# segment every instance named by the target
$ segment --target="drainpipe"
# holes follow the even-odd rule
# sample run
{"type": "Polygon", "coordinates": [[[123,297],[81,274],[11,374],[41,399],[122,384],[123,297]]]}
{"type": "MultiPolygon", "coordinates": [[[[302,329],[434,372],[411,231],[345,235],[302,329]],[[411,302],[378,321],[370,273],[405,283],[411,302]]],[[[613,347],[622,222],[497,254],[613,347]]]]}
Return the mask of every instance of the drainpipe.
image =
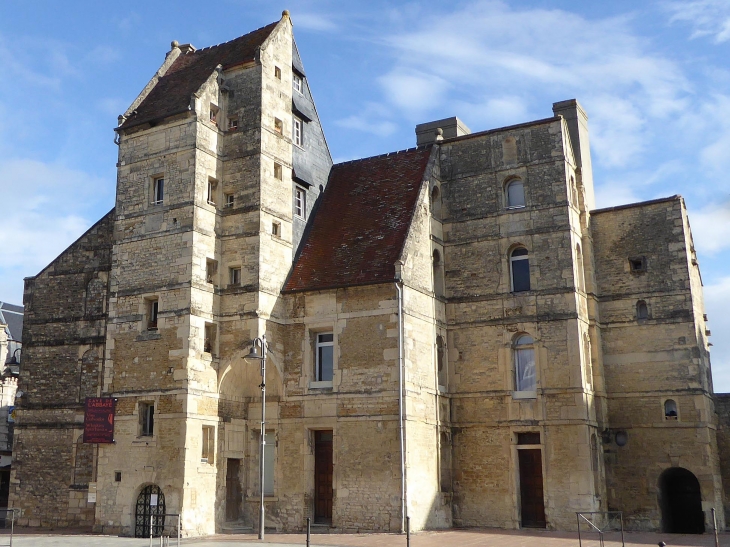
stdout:
{"type": "Polygon", "coordinates": [[[403,291],[402,280],[398,280],[395,284],[398,297],[398,353],[399,385],[398,407],[399,409],[399,428],[401,476],[401,533],[405,533],[406,513],[407,500],[406,483],[405,442],[404,435],[404,402],[403,398],[404,388],[404,357],[403,322],[403,291]]]}

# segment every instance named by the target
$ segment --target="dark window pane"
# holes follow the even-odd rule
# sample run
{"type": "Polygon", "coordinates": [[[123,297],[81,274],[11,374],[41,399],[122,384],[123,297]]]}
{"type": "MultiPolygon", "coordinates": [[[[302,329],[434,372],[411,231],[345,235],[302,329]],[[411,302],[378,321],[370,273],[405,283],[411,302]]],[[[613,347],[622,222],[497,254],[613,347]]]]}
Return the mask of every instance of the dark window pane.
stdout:
{"type": "Polygon", "coordinates": [[[332,381],[333,377],[333,346],[324,346],[319,348],[318,356],[319,364],[319,376],[318,381],[332,381]]]}
{"type": "Polygon", "coordinates": [[[333,335],[334,334],[331,333],[327,334],[322,334],[318,335],[319,337],[319,342],[323,343],[324,342],[332,342],[333,340],[333,335]]]}
{"type": "Polygon", "coordinates": [[[530,291],[530,285],[529,260],[526,259],[522,260],[516,260],[512,262],[513,290],[515,292],[530,291]]]}
{"type": "Polygon", "coordinates": [[[517,441],[519,445],[531,445],[540,444],[540,432],[530,432],[528,433],[517,433],[517,441]]]}

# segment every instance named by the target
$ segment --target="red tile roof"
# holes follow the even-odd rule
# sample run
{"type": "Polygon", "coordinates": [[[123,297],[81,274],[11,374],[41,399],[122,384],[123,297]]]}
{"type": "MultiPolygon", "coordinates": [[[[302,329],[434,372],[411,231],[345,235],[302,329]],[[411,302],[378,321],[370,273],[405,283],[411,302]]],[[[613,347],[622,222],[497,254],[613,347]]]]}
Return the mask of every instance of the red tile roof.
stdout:
{"type": "Polygon", "coordinates": [[[253,60],[257,50],[271,33],[278,22],[275,22],[231,41],[185,54],[181,54],[136,109],[136,114],[133,114],[120,126],[125,129],[187,111],[191,101],[191,97],[210,76],[219,64],[225,69],[253,60]]]}
{"type": "Polygon", "coordinates": [[[415,209],[419,192],[431,151],[431,145],[335,165],[331,169],[327,186],[285,288],[285,292],[309,290],[316,290],[393,281],[395,277],[395,263],[400,257],[415,209]]]}

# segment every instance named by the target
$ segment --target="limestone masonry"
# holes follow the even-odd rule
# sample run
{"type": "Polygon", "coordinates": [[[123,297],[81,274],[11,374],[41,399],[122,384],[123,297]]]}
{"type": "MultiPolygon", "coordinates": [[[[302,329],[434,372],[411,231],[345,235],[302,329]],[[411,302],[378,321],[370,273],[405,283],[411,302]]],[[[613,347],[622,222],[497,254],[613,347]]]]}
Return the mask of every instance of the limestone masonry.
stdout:
{"type": "Polygon", "coordinates": [[[9,503],[20,510],[21,526],[87,526],[104,533],[144,536],[167,532],[180,520],[186,537],[258,525],[258,494],[264,486],[267,528],[301,532],[307,521],[341,531],[401,531],[407,514],[412,530],[478,526],[575,530],[576,512],[622,511],[627,529],[699,532],[712,530],[711,507],[724,529],[730,480],[730,400],[713,394],[700,274],[684,202],[681,196],[595,210],[587,116],[575,99],[554,104],[551,118],[473,134],[457,117],[417,126],[417,148],[333,165],[286,11],[281,20],[230,42],[203,49],[174,42],[161,67],[120,119],[116,132],[119,149],[116,206],[39,274],[25,280],[23,348],[9,503]],[[114,444],[83,443],[85,398],[116,398],[114,444]],[[268,342],[264,485],[259,484],[261,389],[260,364],[244,362],[253,339],[264,334],[268,342]]]}

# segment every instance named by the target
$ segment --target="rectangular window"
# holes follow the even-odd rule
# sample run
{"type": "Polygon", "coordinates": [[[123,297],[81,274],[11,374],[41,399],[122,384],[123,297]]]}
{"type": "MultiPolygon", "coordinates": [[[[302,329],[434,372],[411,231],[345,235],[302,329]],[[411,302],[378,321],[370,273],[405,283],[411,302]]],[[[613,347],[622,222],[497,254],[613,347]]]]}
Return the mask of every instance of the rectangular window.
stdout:
{"type": "Polygon", "coordinates": [[[302,78],[296,74],[293,74],[293,89],[299,93],[302,93],[302,78]]]}
{"type": "Polygon", "coordinates": [[[281,69],[277,66],[275,66],[274,69],[274,74],[275,78],[280,79],[281,79],[281,69]]]}
{"type": "Polygon", "coordinates": [[[211,284],[215,284],[215,277],[217,273],[217,261],[210,259],[206,259],[206,282],[211,284]]]}
{"type": "Polygon", "coordinates": [[[276,237],[280,237],[281,235],[281,227],[280,223],[276,222],[272,222],[272,235],[276,237]]]}
{"type": "Polygon", "coordinates": [[[238,129],[238,117],[230,117],[228,120],[228,130],[230,131],[234,131],[238,129]]]}
{"type": "Polygon", "coordinates": [[[241,267],[234,267],[229,269],[229,286],[236,286],[240,285],[241,277],[241,267]]]}
{"type": "Polygon", "coordinates": [[[206,353],[213,354],[215,349],[216,339],[216,325],[212,323],[206,323],[204,329],[204,346],[203,351],[206,353]]]}
{"type": "Polygon", "coordinates": [[[225,206],[226,208],[230,208],[234,207],[235,203],[235,198],[234,194],[226,194],[225,197],[225,206]]]}
{"type": "Polygon", "coordinates": [[[153,436],[154,432],[154,402],[139,402],[139,414],[140,436],[153,436]]]}
{"type": "Polygon", "coordinates": [[[283,123],[281,119],[275,118],[274,121],[274,126],[275,132],[279,134],[283,134],[283,123]]]}
{"type": "Polygon", "coordinates": [[[515,359],[516,381],[516,391],[521,392],[534,392],[536,389],[536,377],[534,352],[533,348],[518,348],[514,350],[515,359]]]}
{"type": "Polygon", "coordinates": [[[217,119],[219,111],[218,107],[212,103],[210,105],[210,114],[209,118],[212,123],[217,125],[217,119]]]}
{"type": "Polygon", "coordinates": [[[540,432],[528,432],[526,433],[517,433],[517,445],[540,445],[540,432]]]}
{"type": "Polygon", "coordinates": [[[158,299],[148,299],[147,302],[147,330],[157,330],[158,326],[158,316],[159,304],[158,299]]]}
{"type": "Polygon", "coordinates": [[[264,448],[264,494],[270,496],[274,496],[274,486],[275,456],[276,440],[274,432],[266,432],[264,439],[265,443],[264,448]]]}
{"type": "Polygon", "coordinates": [[[212,464],[214,463],[215,433],[215,427],[203,425],[202,428],[202,439],[201,462],[212,464]]]}
{"type": "Polygon", "coordinates": [[[282,165],[276,162],[274,164],[274,175],[276,179],[281,180],[283,179],[283,172],[282,165]]]}
{"type": "Polygon", "coordinates": [[[153,204],[159,205],[163,204],[164,196],[164,182],[165,182],[163,177],[159,177],[154,179],[153,184],[153,204]]]}
{"type": "Polygon", "coordinates": [[[294,206],[294,211],[295,215],[301,218],[305,218],[306,214],[306,191],[298,185],[295,189],[294,206]]]}
{"type": "Polygon", "coordinates": [[[292,139],[295,145],[299,146],[303,146],[303,124],[300,119],[295,117],[293,120],[293,132],[292,139]]]}
{"type": "Polygon", "coordinates": [[[216,195],[217,182],[213,179],[209,179],[207,189],[207,203],[211,205],[216,205],[215,193],[216,195]]]}
{"type": "Polygon", "coordinates": [[[317,334],[316,345],[316,381],[333,381],[333,333],[321,333],[317,334]]]}

